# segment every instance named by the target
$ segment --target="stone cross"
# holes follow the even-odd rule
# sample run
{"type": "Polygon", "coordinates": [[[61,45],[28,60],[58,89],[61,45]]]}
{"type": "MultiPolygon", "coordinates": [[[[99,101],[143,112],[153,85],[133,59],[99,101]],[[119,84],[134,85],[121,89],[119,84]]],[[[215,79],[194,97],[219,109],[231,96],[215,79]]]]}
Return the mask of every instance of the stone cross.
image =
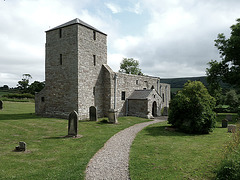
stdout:
{"type": "Polygon", "coordinates": [[[97,121],[98,120],[97,117],[97,111],[96,107],[92,106],[89,108],[89,111],[90,121],[97,121]]]}
{"type": "Polygon", "coordinates": [[[68,128],[68,136],[77,136],[78,130],[78,115],[76,111],[72,111],[69,115],[68,128]]]}
{"type": "Polygon", "coordinates": [[[0,110],[4,109],[3,108],[3,103],[0,99],[0,110]]]}

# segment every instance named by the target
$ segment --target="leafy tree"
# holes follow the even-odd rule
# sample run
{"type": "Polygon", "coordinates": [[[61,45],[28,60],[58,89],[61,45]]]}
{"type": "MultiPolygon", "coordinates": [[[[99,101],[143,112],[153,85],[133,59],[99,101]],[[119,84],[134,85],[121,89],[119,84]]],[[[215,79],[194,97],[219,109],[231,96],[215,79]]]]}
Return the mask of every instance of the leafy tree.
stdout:
{"type": "Polygon", "coordinates": [[[237,109],[239,104],[239,100],[235,90],[230,90],[230,91],[226,93],[226,99],[225,104],[228,105],[233,109],[237,109]]]}
{"type": "Polygon", "coordinates": [[[220,56],[221,60],[220,62],[214,61],[209,62],[210,68],[207,69],[207,75],[209,76],[210,82],[213,82],[214,77],[216,81],[220,78],[225,82],[239,87],[240,83],[240,19],[236,19],[237,23],[236,24],[231,26],[231,33],[230,38],[227,39],[223,33],[220,33],[215,41],[215,45],[219,51],[220,56]]]}
{"type": "Polygon", "coordinates": [[[36,93],[34,92],[39,92],[45,87],[45,83],[44,82],[34,81],[28,88],[28,92],[34,95],[36,93]]]}
{"type": "Polygon", "coordinates": [[[133,59],[134,58],[123,58],[122,62],[120,64],[120,68],[119,72],[121,72],[129,74],[143,75],[143,73],[142,73],[140,68],[139,67],[139,63],[138,61],[133,59]]]}
{"type": "Polygon", "coordinates": [[[214,128],[216,116],[213,110],[215,106],[215,99],[208,92],[205,86],[199,81],[188,81],[184,86],[183,90],[178,92],[174,99],[170,100],[169,115],[168,122],[180,130],[187,133],[202,134],[208,133],[214,128]]]}
{"type": "Polygon", "coordinates": [[[29,74],[23,74],[22,76],[22,80],[20,81],[18,81],[18,86],[17,84],[18,89],[22,90],[23,92],[27,92],[27,88],[29,87],[29,80],[33,77],[29,74]]]}

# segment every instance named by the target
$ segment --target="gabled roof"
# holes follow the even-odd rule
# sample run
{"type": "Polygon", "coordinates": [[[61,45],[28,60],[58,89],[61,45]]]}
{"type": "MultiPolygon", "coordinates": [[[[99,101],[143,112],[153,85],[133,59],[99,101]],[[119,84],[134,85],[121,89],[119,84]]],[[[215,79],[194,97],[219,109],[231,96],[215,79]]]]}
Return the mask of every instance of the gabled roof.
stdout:
{"type": "Polygon", "coordinates": [[[153,90],[151,89],[147,89],[149,90],[136,90],[127,98],[130,99],[138,99],[143,100],[147,99],[147,98],[153,90]]]}
{"type": "Polygon", "coordinates": [[[58,26],[46,31],[46,32],[61,28],[72,25],[77,24],[79,24],[88,28],[96,31],[105,35],[108,35],[102,32],[90,25],[77,18],[75,19],[74,19],[68,22],[58,26]]]}

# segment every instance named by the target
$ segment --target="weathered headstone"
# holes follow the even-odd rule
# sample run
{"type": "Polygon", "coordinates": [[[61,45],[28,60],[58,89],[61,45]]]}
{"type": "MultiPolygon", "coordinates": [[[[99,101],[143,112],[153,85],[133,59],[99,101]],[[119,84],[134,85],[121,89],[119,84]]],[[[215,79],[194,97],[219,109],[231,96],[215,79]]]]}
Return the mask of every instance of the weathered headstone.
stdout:
{"type": "Polygon", "coordinates": [[[69,115],[68,128],[68,136],[77,136],[78,130],[78,115],[76,111],[72,111],[69,115]]]}
{"type": "Polygon", "coordinates": [[[222,122],[222,128],[227,128],[228,124],[228,120],[227,119],[223,119],[222,122]]]}
{"type": "Polygon", "coordinates": [[[228,125],[228,132],[235,133],[236,131],[236,125],[228,125]]]}
{"type": "Polygon", "coordinates": [[[108,118],[110,123],[114,123],[114,124],[118,123],[117,116],[117,110],[113,109],[110,109],[108,113],[108,118]]]}
{"type": "Polygon", "coordinates": [[[226,119],[229,121],[232,121],[232,115],[226,115],[226,119]]]}
{"type": "Polygon", "coordinates": [[[163,116],[168,116],[168,107],[164,107],[163,114],[163,116]]]}
{"type": "Polygon", "coordinates": [[[98,120],[97,117],[97,111],[96,107],[92,106],[89,108],[89,111],[90,121],[97,121],[98,120]]]}
{"type": "Polygon", "coordinates": [[[26,149],[26,143],[21,141],[19,142],[19,146],[18,146],[14,149],[17,151],[25,151],[26,149]]]}
{"type": "Polygon", "coordinates": [[[3,103],[0,99],[0,110],[4,109],[3,108],[3,103]]]}

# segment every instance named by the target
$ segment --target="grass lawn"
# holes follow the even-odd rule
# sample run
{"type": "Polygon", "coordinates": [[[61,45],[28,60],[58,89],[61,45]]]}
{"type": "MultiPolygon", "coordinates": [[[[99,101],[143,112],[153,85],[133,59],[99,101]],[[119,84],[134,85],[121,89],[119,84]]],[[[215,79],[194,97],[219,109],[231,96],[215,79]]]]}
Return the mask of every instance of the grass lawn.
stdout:
{"type": "Polygon", "coordinates": [[[34,103],[26,102],[8,102],[4,101],[4,109],[0,111],[0,179],[84,179],[84,172],[88,162],[91,158],[104,144],[109,138],[119,131],[137,123],[148,121],[149,120],[132,117],[127,117],[119,118],[119,124],[117,125],[97,122],[83,121],[79,121],[79,134],[84,136],[81,138],[64,138],[67,133],[68,120],[49,118],[42,118],[34,115],[34,103]],[[27,152],[13,152],[19,141],[23,141],[27,143],[27,152]]]}
{"type": "Polygon", "coordinates": [[[227,128],[220,128],[221,124],[219,123],[212,133],[204,135],[190,135],[179,132],[165,130],[165,126],[169,126],[166,122],[155,124],[147,127],[138,134],[132,145],[130,155],[130,174],[132,180],[147,179],[174,179],[172,180],[181,179],[213,179],[216,175],[216,169],[220,163],[224,156],[224,145],[232,139],[231,134],[227,132],[227,128]]]}

